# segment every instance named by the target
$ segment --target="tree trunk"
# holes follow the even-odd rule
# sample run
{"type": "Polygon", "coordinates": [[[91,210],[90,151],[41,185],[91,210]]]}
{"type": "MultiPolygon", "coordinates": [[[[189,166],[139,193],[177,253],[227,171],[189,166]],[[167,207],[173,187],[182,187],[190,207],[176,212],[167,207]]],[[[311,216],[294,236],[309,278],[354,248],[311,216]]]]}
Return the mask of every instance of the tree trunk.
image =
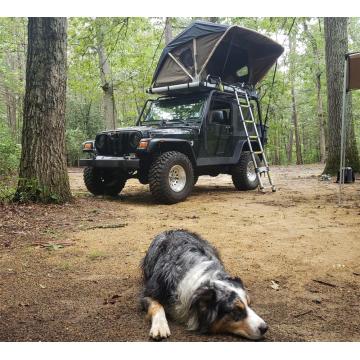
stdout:
{"type": "Polygon", "coordinates": [[[67,18],[29,18],[28,27],[28,49],[27,54],[26,77],[22,138],[22,152],[21,156],[18,187],[15,200],[22,201],[34,201],[63,203],[72,199],[66,165],[65,146],[65,115],[67,68],[67,18]]]}
{"type": "Polygon", "coordinates": [[[321,163],[325,163],[326,159],[326,147],[325,128],[325,124],[323,108],[323,102],[321,92],[321,75],[319,72],[316,76],[317,99],[317,115],[319,127],[319,141],[320,161],[321,163]]]}
{"type": "Polygon", "coordinates": [[[273,164],[276,165],[280,165],[280,160],[279,143],[279,130],[278,126],[275,127],[274,146],[274,153],[273,164]]]}
{"type": "Polygon", "coordinates": [[[97,44],[96,49],[98,54],[99,60],[100,77],[101,81],[101,86],[103,91],[103,95],[104,117],[106,131],[107,130],[115,129],[116,125],[116,119],[117,115],[116,110],[114,94],[114,90],[110,66],[104,45],[104,30],[101,21],[103,19],[96,19],[96,30],[97,44]]]}
{"type": "Polygon", "coordinates": [[[320,54],[316,40],[312,34],[308,29],[306,21],[304,19],[303,25],[305,34],[309,40],[312,50],[314,58],[314,80],[317,92],[317,115],[319,130],[319,142],[320,162],[325,164],[326,156],[325,128],[323,108],[323,103],[321,91],[321,77],[322,73],[321,68],[321,58],[320,54]]]}
{"type": "Polygon", "coordinates": [[[292,108],[292,120],[294,128],[295,138],[295,144],[296,160],[296,164],[299,165],[303,163],[302,159],[301,148],[300,136],[299,129],[297,111],[295,93],[294,85],[292,84],[291,83],[291,88],[292,108]]]}
{"type": "Polygon", "coordinates": [[[290,63],[290,84],[291,88],[292,110],[292,120],[294,128],[295,139],[296,161],[298,165],[303,163],[302,159],[301,148],[300,135],[298,122],[298,118],[296,102],[295,91],[295,58],[294,60],[296,45],[296,39],[294,35],[291,35],[289,38],[290,63]]]}
{"type": "MultiPolygon", "coordinates": [[[[348,50],[348,41],[347,28],[348,18],[324,18],[325,49],[326,61],[327,83],[328,109],[328,155],[324,172],[328,174],[334,175],[339,171],[340,158],[341,136],[342,102],[344,67],[344,57],[348,50]]],[[[360,170],[359,158],[356,146],[351,113],[351,101],[348,101],[348,105],[346,109],[346,120],[349,125],[348,130],[345,166],[350,166],[356,171],[360,170]]],[[[352,95],[348,93],[348,98],[352,95]]]]}
{"type": "Polygon", "coordinates": [[[171,18],[170,17],[166,17],[165,24],[165,45],[166,45],[171,41],[173,37],[172,30],[171,18]]]}
{"type": "Polygon", "coordinates": [[[292,158],[293,140],[293,127],[291,126],[289,134],[289,138],[288,145],[286,147],[287,160],[288,164],[291,164],[292,162],[292,158]]]}

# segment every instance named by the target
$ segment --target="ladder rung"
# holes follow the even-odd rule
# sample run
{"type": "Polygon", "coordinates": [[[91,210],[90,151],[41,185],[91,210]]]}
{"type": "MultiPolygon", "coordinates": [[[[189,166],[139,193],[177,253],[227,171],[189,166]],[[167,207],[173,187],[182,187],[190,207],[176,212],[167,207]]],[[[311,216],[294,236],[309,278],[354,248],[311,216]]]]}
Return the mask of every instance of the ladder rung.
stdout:
{"type": "Polygon", "coordinates": [[[250,120],[244,120],[245,123],[250,123],[254,124],[254,121],[250,120]]]}
{"type": "Polygon", "coordinates": [[[254,151],[254,154],[262,154],[264,152],[260,151],[254,151]]]}
{"type": "Polygon", "coordinates": [[[255,169],[256,172],[262,174],[260,173],[268,172],[269,170],[269,168],[264,166],[265,167],[259,167],[255,169]]]}
{"type": "Polygon", "coordinates": [[[250,108],[250,105],[241,104],[239,105],[243,108],[250,108]]]}
{"type": "Polygon", "coordinates": [[[257,139],[259,138],[255,135],[251,135],[250,137],[249,135],[249,139],[257,139]]]}

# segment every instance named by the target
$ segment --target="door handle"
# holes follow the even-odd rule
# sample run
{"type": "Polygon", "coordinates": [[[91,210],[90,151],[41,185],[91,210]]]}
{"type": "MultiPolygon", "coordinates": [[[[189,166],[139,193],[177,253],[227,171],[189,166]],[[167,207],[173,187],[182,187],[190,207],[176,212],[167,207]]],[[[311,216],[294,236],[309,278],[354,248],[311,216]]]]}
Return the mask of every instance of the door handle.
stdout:
{"type": "Polygon", "coordinates": [[[226,126],[225,125],[226,133],[230,134],[234,131],[233,130],[232,126],[228,126],[230,125],[226,126]]]}

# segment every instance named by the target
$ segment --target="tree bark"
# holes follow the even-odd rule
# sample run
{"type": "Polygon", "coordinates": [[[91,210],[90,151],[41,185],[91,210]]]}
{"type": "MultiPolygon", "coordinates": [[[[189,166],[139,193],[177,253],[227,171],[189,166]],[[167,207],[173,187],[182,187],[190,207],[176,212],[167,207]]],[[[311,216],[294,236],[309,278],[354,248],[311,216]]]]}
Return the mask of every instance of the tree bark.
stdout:
{"type": "Polygon", "coordinates": [[[291,126],[289,133],[289,138],[288,143],[286,147],[287,160],[288,164],[291,164],[292,162],[292,158],[293,140],[294,136],[293,135],[293,127],[291,126]]]}
{"type": "MultiPolygon", "coordinates": [[[[334,175],[338,172],[340,161],[341,135],[342,103],[344,67],[344,57],[348,50],[348,39],[347,30],[348,18],[324,18],[325,49],[326,61],[327,85],[328,107],[328,155],[325,168],[323,173],[334,175]]],[[[346,151],[346,166],[351,166],[356,171],[360,170],[359,158],[357,150],[353,127],[351,111],[351,101],[348,101],[348,105],[346,109],[346,120],[348,124],[348,131],[346,151]]],[[[350,98],[351,92],[348,96],[350,98]]]]}
{"type": "Polygon", "coordinates": [[[116,121],[117,115],[115,103],[114,92],[114,88],[112,78],[111,70],[104,44],[104,29],[102,23],[101,24],[102,19],[96,19],[96,32],[97,44],[96,49],[98,54],[99,60],[99,67],[100,73],[101,85],[103,92],[104,119],[106,131],[107,130],[115,129],[116,125],[116,121]]]}
{"type": "Polygon", "coordinates": [[[326,158],[326,148],[325,129],[325,125],[323,107],[323,102],[321,90],[321,77],[322,73],[321,66],[321,58],[319,49],[315,38],[308,28],[306,21],[304,20],[303,24],[304,28],[304,32],[309,40],[312,50],[314,58],[314,80],[317,92],[317,115],[319,130],[319,144],[320,162],[325,164],[326,158]]]}
{"type": "Polygon", "coordinates": [[[166,45],[173,39],[172,28],[172,22],[170,17],[166,17],[165,24],[165,45],[166,45]]]}
{"type": "Polygon", "coordinates": [[[289,38],[290,63],[290,85],[291,89],[292,109],[292,120],[294,129],[295,139],[296,161],[298,165],[303,163],[302,158],[301,147],[299,127],[295,93],[295,62],[294,57],[296,45],[296,39],[293,34],[289,38]]]}
{"type": "Polygon", "coordinates": [[[65,115],[67,68],[67,18],[29,18],[28,27],[28,49],[27,54],[26,77],[22,138],[22,152],[21,156],[18,187],[15,200],[22,201],[32,201],[64,203],[72,199],[66,165],[65,146],[65,115]]]}
{"type": "Polygon", "coordinates": [[[295,93],[294,84],[291,84],[291,88],[292,108],[292,120],[294,128],[295,138],[295,144],[296,160],[296,164],[299,165],[303,163],[302,159],[300,138],[298,120],[297,111],[295,93]]]}

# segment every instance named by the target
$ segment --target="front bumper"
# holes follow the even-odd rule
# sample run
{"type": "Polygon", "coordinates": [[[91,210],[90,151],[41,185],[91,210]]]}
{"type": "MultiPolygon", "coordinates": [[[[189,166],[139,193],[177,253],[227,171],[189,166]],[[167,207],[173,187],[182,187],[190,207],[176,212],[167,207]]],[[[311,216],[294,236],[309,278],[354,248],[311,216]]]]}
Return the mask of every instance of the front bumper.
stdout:
{"type": "Polygon", "coordinates": [[[91,167],[108,168],[121,168],[125,170],[135,170],[139,169],[140,165],[140,159],[136,158],[124,157],[120,157],[98,156],[94,157],[96,158],[88,159],[80,159],[79,164],[81,166],[91,167]]]}

